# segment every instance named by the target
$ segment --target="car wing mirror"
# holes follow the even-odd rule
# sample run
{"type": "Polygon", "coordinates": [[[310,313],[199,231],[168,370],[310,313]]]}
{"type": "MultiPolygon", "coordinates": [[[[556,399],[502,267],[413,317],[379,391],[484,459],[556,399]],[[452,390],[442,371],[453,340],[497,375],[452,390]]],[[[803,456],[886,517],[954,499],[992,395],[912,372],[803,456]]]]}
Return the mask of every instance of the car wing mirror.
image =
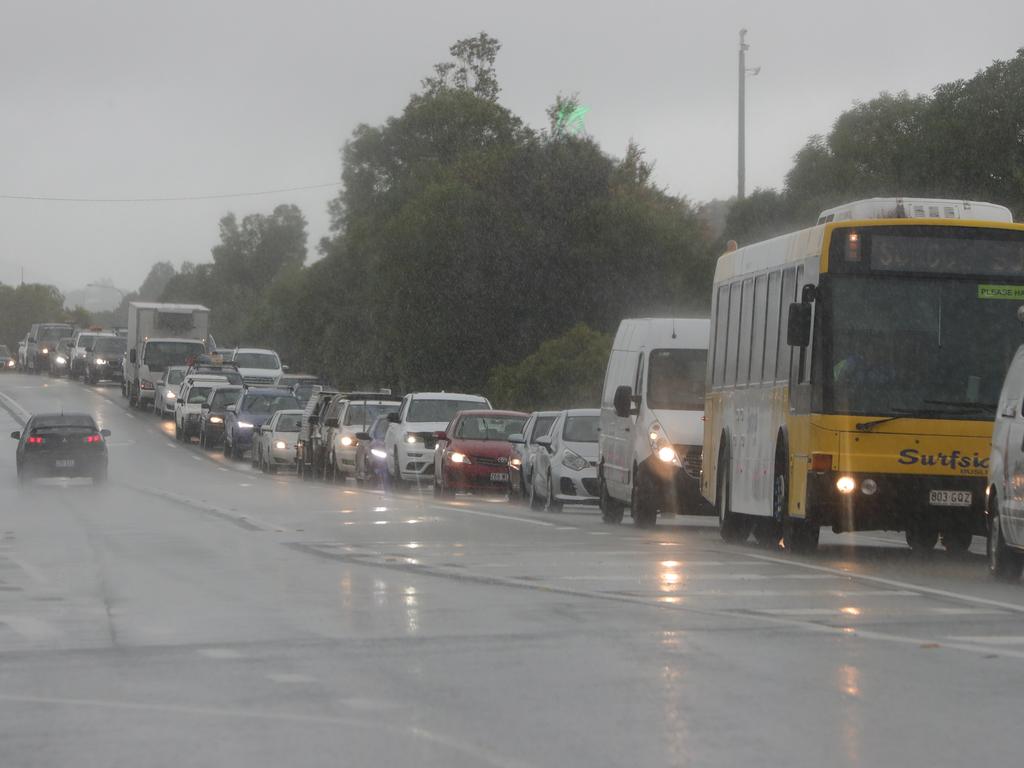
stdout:
{"type": "Polygon", "coordinates": [[[112,436],[111,435],[111,430],[106,428],[100,429],[100,433],[104,438],[112,436]]]}
{"type": "Polygon", "coordinates": [[[401,422],[400,418],[398,413],[389,413],[387,417],[388,422],[396,424],[400,424],[401,422]]]}
{"type": "Polygon", "coordinates": [[[436,440],[441,441],[447,441],[448,439],[447,433],[444,431],[435,431],[433,435],[436,440]]]}
{"type": "Polygon", "coordinates": [[[210,410],[211,408],[211,404],[206,402],[205,402],[200,405],[201,410],[210,410]]]}
{"type": "Polygon", "coordinates": [[[226,406],[226,411],[228,412],[235,413],[237,409],[235,405],[234,404],[226,406]]]}
{"type": "Polygon", "coordinates": [[[525,444],[525,436],[520,433],[516,433],[508,436],[508,442],[515,444],[525,444]]]}
{"type": "Polygon", "coordinates": [[[552,448],[552,444],[550,436],[542,436],[535,441],[536,444],[542,446],[546,450],[550,452],[552,448]]]}
{"type": "Polygon", "coordinates": [[[339,426],[339,422],[338,418],[329,418],[324,421],[324,426],[328,428],[336,428],[339,426]]]}
{"type": "Polygon", "coordinates": [[[360,441],[371,441],[372,439],[371,435],[367,432],[357,432],[355,435],[356,439],[360,441]]]}
{"type": "Polygon", "coordinates": [[[21,432],[19,431],[12,431],[9,436],[13,439],[20,440],[21,436],[21,432]]]}

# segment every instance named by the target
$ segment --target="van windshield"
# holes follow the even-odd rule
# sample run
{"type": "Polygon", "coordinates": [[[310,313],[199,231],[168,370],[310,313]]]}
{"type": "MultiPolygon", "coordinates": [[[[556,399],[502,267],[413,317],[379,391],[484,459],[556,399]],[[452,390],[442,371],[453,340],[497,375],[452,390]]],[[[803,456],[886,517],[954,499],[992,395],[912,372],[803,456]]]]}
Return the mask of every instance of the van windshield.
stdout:
{"type": "Polygon", "coordinates": [[[707,351],[703,349],[657,349],[651,351],[649,356],[648,385],[648,407],[652,409],[703,411],[704,406],[704,397],[707,351]]]}

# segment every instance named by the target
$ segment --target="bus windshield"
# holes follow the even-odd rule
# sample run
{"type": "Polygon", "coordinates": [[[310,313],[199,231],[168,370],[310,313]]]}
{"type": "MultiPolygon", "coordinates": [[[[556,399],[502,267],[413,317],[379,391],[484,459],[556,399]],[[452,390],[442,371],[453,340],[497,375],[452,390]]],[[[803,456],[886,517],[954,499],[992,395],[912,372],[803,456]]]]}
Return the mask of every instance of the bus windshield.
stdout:
{"type": "Polygon", "coordinates": [[[998,399],[1007,366],[1021,340],[1021,333],[1007,331],[1021,327],[1015,316],[1020,302],[988,297],[989,278],[974,279],[883,275],[866,276],[828,275],[822,277],[821,319],[816,342],[816,372],[822,386],[814,388],[819,412],[880,415],[894,415],[909,411],[936,411],[928,416],[955,418],[989,418],[998,399]],[[989,407],[989,413],[977,416],[963,409],[989,407]]]}
{"type": "Polygon", "coordinates": [[[702,349],[655,349],[650,352],[649,359],[648,388],[648,406],[654,409],[703,411],[706,369],[707,351],[702,349]]]}

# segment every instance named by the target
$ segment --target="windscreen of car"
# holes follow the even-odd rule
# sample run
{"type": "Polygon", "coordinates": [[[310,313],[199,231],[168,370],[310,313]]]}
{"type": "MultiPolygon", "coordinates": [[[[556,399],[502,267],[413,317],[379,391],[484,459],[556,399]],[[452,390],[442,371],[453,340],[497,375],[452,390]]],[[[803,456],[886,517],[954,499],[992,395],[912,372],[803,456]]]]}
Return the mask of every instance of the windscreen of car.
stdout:
{"type": "Polygon", "coordinates": [[[531,443],[535,443],[538,438],[545,436],[549,433],[552,425],[556,417],[553,415],[549,416],[538,416],[535,422],[533,432],[530,439],[531,443]]]}
{"type": "Polygon", "coordinates": [[[73,332],[73,328],[69,326],[51,326],[41,328],[38,337],[37,342],[41,343],[43,342],[54,343],[58,341],[62,338],[73,332]]]}
{"type": "Polygon", "coordinates": [[[205,402],[212,388],[208,386],[206,387],[195,386],[190,388],[187,400],[187,404],[199,404],[205,402]]]}
{"type": "Polygon", "coordinates": [[[599,431],[599,417],[595,415],[589,416],[567,416],[564,424],[562,433],[563,439],[570,442],[597,443],[599,431]]]}
{"type": "Polygon", "coordinates": [[[279,359],[276,354],[268,353],[238,353],[233,359],[239,368],[260,369],[280,369],[280,364],[279,359]]]}
{"type": "Polygon", "coordinates": [[[79,335],[76,346],[84,349],[88,349],[93,340],[96,338],[98,334],[88,333],[90,334],[83,334],[85,333],[79,335]]]}
{"type": "Polygon", "coordinates": [[[414,399],[410,405],[406,421],[414,423],[440,422],[449,423],[458,411],[465,410],[478,409],[487,405],[478,400],[418,399],[414,399]]]}
{"type": "Polygon", "coordinates": [[[522,433],[526,418],[522,417],[469,415],[461,417],[457,425],[454,437],[470,440],[482,440],[507,441],[510,435],[522,433]]]}
{"type": "Polygon", "coordinates": [[[96,424],[93,418],[86,414],[47,414],[34,417],[32,424],[32,430],[66,427],[76,427],[87,428],[95,430],[96,424]]]}
{"type": "Polygon", "coordinates": [[[370,431],[371,437],[375,440],[383,440],[385,437],[390,423],[387,418],[382,418],[377,419],[373,424],[370,431]]]}
{"type": "Polygon", "coordinates": [[[243,390],[237,389],[216,388],[212,391],[212,395],[208,399],[212,410],[225,410],[227,406],[236,404],[241,396],[243,390]]]}
{"type": "Polygon", "coordinates": [[[400,403],[351,403],[346,412],[344,422],[345,426],[359,425],[364,426],[371,424],[376,417],[390,413],[397,413],[400,407],[400,403]]]}
{"type": "Polygon", "coordinates": [[[144,357],[143,362],[149,367],[150,371],[161,372],[166,368],[173,365],[184,365],[189,358],[203,353],[204,348],[202,342],[184,341],[151,341],[146,344],[144,351],[144,357]]]}
{"type": "Polygon", "coordinates": [[[254,394],[245,396],[242,400],[240,411],[242,412],[261,415],[274,413],[279,410],[290,409],[297,409],[299,405],[295,397],[291,395],[254,394]]]}
{"type": "Polygon", "coordinates": [[[168,385],[180,385],[184,378],[186,371],[185,369],[176,369],[168,372],[167,381],[168,385]]]}
{"type": "Polygon", "coordinates": [[[92,347],[92,351],[99,355],[119,355],[123,354],[126,348],[126,341],[118,337],[100,337],[95,340],[92,347]]]}
{"type": "Polygon", "coordinates": [[[300,428],[302,416],[301,414],[285,414],[280,417],[275,428],[274,432],[298,432],[300,428]]]}
{"type": "Polygon", "coordinates": [[[650,352],[648,366],[648,407],[654,409],[703,411],[704,406],[704,397],[707,351],[703,349],[655,349],[650,352]]]}

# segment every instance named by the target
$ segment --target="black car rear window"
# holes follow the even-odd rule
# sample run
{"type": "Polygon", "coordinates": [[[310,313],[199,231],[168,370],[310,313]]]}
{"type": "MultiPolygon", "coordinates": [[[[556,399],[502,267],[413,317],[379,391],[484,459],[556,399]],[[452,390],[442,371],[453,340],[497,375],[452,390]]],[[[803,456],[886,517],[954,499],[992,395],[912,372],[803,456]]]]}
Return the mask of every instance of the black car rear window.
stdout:
{"type": "Polygon", "coordinates": [[[82,427],[96,429],[96,424],[93,418],[87,414],[48,414],[34,417],[31,423],[33,429],[61,427],[82,427]]]}

